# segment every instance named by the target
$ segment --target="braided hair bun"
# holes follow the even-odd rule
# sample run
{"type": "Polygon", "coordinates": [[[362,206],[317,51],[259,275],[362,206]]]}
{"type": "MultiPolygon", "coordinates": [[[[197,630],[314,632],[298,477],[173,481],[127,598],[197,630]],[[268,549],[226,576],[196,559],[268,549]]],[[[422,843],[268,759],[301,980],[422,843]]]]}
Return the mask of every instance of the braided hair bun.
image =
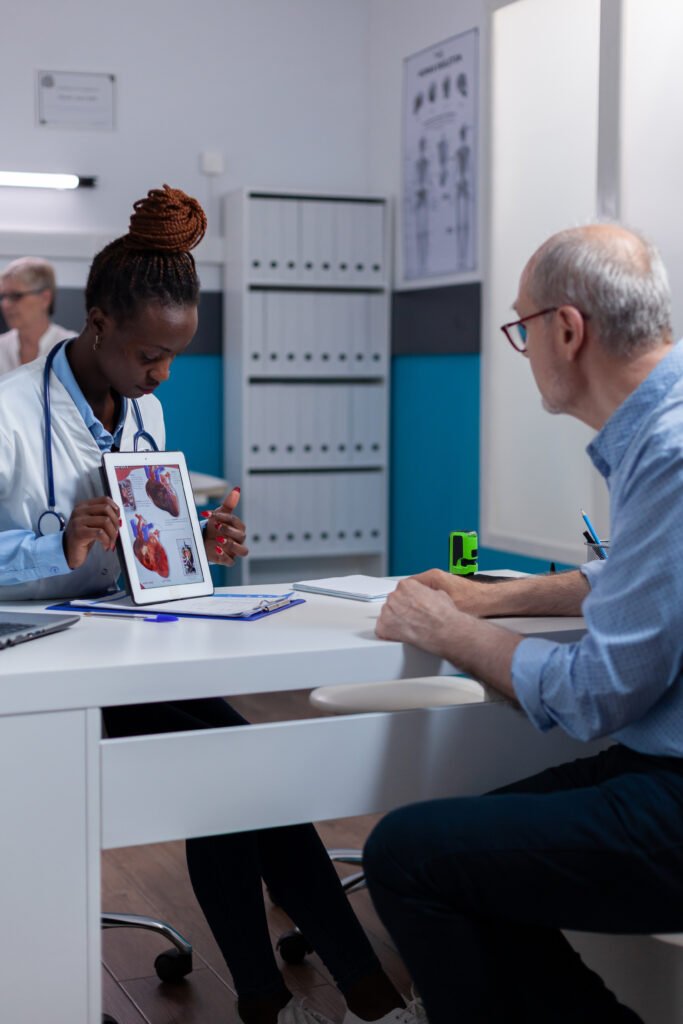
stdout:
{"type": "Polygon", "coordinates": [[[137,250],[154,250],[162,252],[189,252],[203,239],[207,225],[206,215],[198,201],[181,190],[172,188],[165,184],[162,189],[151,189],[146,198],[135,201],[126,242],[127,248],[137,250]]]}
{"type": "Polygon", "coordinates": [[[199,300],[199,282],[194,259],[190,251],[200,242],[206,232],[207,220],[199,201],[165,184],[162,189],[152,189],[146,197],[135,202],[128,233],[114,240],[96,255],[91,266],[86,287],[86,310],[98,307],[120,322],[131,319],[147,304],[156,302],[166,305],[197,305],[199,300]]]}

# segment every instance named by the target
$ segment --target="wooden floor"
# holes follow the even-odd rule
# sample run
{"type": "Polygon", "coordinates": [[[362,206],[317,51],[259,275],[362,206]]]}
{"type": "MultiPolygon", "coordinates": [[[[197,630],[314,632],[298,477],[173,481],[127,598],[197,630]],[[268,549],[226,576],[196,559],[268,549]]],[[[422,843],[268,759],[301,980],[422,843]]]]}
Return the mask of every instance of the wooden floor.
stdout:
{"type": "MultiPolygon", "coordinates": [[[[161,984],[154,971],[154,958],[169,945],[157,936],[137,930],[113,929],[103,932],[103,1008],[121,1024],[232,1024],[238,1022],[231,977],[196,903],[185,867],[184,843],[178,842],[104,852],[102,867],[103,909],[109,912],[147,914],[167,920],[194,944],[194,972],[180,985],[161,984]]],[[[336,1021],[342,1018],[345,1005],[321,961],[313,954],[299,967],[282,966],[287,986],[298,995],[305,995],[312,1005],[336,1021]]],[[[371,905],[365,889],[349,898],[388,974],[401,991],[409,993],[410,981],[371,905]]],[[[230,700],[251,722],[315,716],[304,692],[230,700]]],[[[376,818],[367,817],[322,823],[318,829],[327,847],[361,847],[376,818]]],[[[292,926],[283,911],[271,905],[266,897],[272,941],[292,926]]],[[[340,875],[357,869],[340,867],[340,875]]]]}

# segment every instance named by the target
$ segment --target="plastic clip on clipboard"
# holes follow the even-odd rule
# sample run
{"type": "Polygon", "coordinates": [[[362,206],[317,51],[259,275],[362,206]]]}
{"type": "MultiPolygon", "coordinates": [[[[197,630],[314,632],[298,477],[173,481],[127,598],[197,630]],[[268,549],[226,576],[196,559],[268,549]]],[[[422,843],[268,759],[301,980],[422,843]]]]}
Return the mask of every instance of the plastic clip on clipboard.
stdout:
{"type": "Polygon", "coordinates": [[[114,597],[89,600],[85,599],[70,601],[49,606],[48,610],[96,613],[103,617],[112,616],[148,617],[155,612],[167,612],[179,618],[191,618],[214,619],[229,621],[254,621],[304,603],[304,599],[296,598],[290,592],[286,594],[219,594],[189,601],[169,602],[153,606],[136,606],[120,604],[114,597]],[[231,603],[235,602],[235,611],[231,613],[228,607],[214,612],[211,608],[211,602],[220,600],[231,603]],[[184,606],[200,603],[201,610],[189,610],[184,606]],[[243,603],[248,602],[247,608],[239,608],[237,602],[243,603]]]}

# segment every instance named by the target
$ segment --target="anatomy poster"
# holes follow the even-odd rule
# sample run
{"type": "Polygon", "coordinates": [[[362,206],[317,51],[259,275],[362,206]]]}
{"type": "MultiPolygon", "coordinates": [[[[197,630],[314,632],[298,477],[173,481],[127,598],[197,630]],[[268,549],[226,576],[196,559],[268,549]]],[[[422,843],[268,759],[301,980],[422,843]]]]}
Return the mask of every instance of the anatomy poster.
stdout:
{"type": "Polygon", "coordinates": [[[476,29],[455,36],[404,60],[403,209],[403,271],[405,280],[444,276],[475,270],[477,265],[478,33],[476,29]]]}

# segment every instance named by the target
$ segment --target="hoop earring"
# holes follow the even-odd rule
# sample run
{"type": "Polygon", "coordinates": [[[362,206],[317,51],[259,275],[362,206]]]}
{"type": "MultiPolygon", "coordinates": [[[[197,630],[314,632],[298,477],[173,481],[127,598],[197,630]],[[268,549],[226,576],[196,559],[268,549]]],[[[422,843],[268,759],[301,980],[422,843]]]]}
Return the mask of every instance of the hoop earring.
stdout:
{"type": "Polygon", "coordinates": [[[95,340],[92,347],[93,351],[97,352],[99,350],[100,346],[100,336],[96,333],[95,340]]]}

